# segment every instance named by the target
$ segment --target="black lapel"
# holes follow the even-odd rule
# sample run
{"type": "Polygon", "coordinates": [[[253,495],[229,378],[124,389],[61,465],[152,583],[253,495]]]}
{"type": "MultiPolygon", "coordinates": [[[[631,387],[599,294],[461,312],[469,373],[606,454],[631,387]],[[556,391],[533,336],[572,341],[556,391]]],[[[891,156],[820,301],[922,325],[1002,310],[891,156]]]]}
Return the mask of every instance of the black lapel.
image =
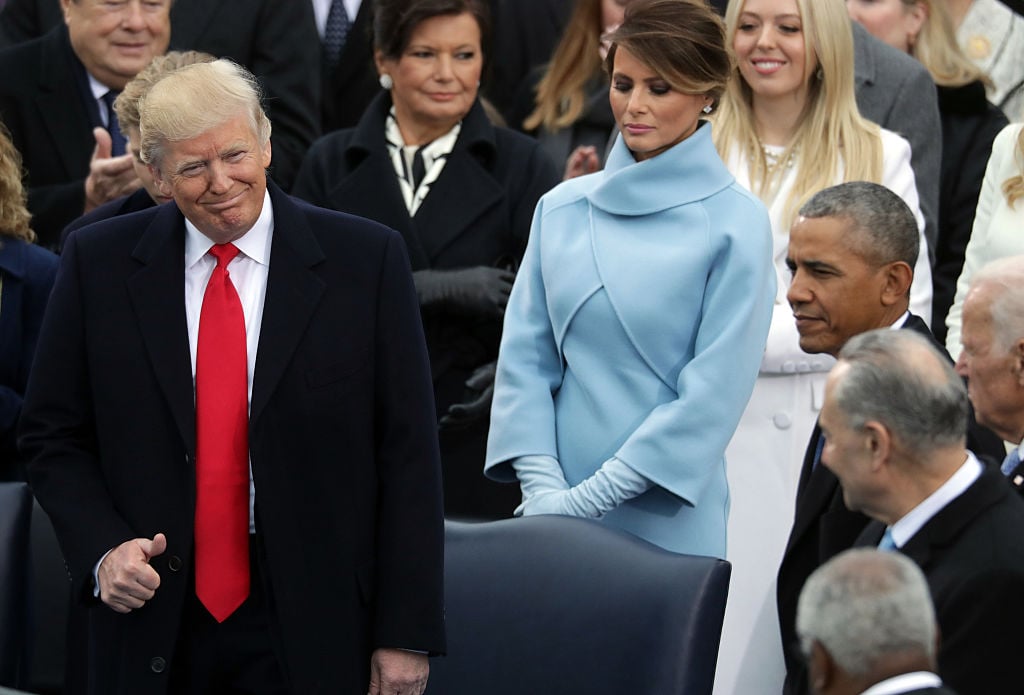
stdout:
{"type": "Polygon", "coordinates": [[[127,280],[131,301],[155,375],[188,450],[195,451],[194,391],[184,301],[184,218],[174,204],[166,204],[158,210],[133,252],[133,257],[144,265],[127,280]]]}
{"type": "Polygon", "coordinates": [[[255,424],[277,385],[297,346],[304,336],[306,327],[316,308],[325,289],[324,283],[311,268],[326,259],[298,206],[271,182],[268,182],[274,214],[274,229],[271,247],[270,264],[250,406],[250,423],[255,424]]]}
{"type": "Polygon", "coordinates": [[[67,177],[72,180],[84,177],[87,172],[79,169],[82,161],[90,161],[95,144],[90,132],[87,137],[83,137],[83,123],[88,130],[93,121],[86,109],[72,66],[61,64],[65,61],[70,61],[70,47],[66,29],[62,26],[49,32],[44,43],[45,48],[39,71],[40,87],[35,98],[38,114],[61,157],[67,177]]]}

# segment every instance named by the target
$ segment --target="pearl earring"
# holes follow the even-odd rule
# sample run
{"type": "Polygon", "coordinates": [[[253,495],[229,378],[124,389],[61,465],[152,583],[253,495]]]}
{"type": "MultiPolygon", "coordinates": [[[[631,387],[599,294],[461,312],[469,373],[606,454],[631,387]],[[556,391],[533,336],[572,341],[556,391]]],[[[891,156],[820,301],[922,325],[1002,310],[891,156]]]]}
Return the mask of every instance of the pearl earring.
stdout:
{"type": "Polygon", "coordinates": [[[385,73],[380,75],[379,79],[379,83],[382,88],[386,90],[391,90],[393,86],[393,80],[390,75],[385,73]]]}
{"type": "Polygon", "coordinates": [[[711,113],[713,108],[711,104],[709,103],[704,106],[702,110],[704,114],[709,114],[711,113]]]}

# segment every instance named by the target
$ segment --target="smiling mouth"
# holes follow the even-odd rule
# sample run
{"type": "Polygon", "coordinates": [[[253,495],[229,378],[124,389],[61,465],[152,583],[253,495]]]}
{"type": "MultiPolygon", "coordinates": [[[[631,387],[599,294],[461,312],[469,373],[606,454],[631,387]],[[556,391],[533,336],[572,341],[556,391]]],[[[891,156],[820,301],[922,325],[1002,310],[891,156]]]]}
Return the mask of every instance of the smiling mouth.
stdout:
{"type": "Polygon", "coordinates": [[[752,60],[751,64],[757,72],[764,74],[770,74],[782,68],[786,64],[782,61],[772,60],[752,60]]]}
{"type": "Polygon", "coordinates": [[[209,202],[204,203],[204,206],[211,210],[219,212],[234,207],[242,197],[245,191],[236,194],[226,199],[209,202]]]}

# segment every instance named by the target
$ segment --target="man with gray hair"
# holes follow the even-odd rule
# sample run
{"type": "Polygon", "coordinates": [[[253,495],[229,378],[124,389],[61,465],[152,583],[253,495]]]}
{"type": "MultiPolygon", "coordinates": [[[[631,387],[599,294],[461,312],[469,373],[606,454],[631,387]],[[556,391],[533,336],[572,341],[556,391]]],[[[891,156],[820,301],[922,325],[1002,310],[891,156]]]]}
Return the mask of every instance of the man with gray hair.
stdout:
{"type": "Polygon", "coordinates": [[[820,461],[840,479],[845,506],[873,518],[856,543],[901,551],[922,568],[932,593],[943,640],[938,657],[939,675],[961,695],[1020,692],[1019,647],[1024,639],[1024,553],[1024,505],[995,466],[984,466],[965,446],[964,431],[969,412],[966,388],[947,360],[928,340],[911,331],[874,330],[850,339],[839,353],[839,360],[829,376],[819,422],[826,440],[820,461]]]}
{"type": "MultiPolygon", "coordinates": [[[[801,349],[811,355],[810,361],[831,360],[849,339],[868,330],[884,328],[906,329],[923,335],[941,351],[924,320],[909,311],[909,292],[919,248],[916,220],[904,201],[886,187],[858,180],[823,189],[806,202],[791,230],[786,260],[793,278],[786,296],[791,304],[801,349]]],[[[812,571],[835,554],[850,547],[868,522],[868,517],[845,508],[836,476],[819,464],[823,440],[820,427],[813,428],[800,471],[791,530],[777,573],[777,601],[780,627],[787,670],[786,693],[793,695],[806,692],[807,683],[794,627],[796,604],[801,588],[812,571]]],[[[968,448],[980,455],[1002,459],[1002,441],[978,425],[971,416],[967,426],[968,448]]]]}
{"type": "Polygon", "coordinates": [[[1021,442],[1024,437],[1024,256],[1014,256],[995,261],[985,266],[972,279],[971,286],[963,306],[961,340],[963,347],[957,362],[957,371],[967,379],[969,396],[979,420],[1005,440],[1017,445],[1003,460],[1002,471],[1017,490],[1024,492],[1024,468],[1021,464],[1021,442]]]}
{"type": "Polygon", "coordinates": [[[811,692],[817,695],[882,695],[912,694],[955,695],[935,673],[938,636],[935,614],[925,577],[913,561],[899,553],[885,552],[870,548],[857,548],[840,553],[812,573],[801,592],[797,614],[797,631],[808,663],[811,692]]]}
{"type": "Polygon", "coordinates": [[[183,693],[351,693],[419,695],[427,685],[428,655],[445,649],[442,591],[443,531],[439,460],[432,389],[417,301],[403,241],[397,233],[370,221],[313,207],[291,198],[267,179],[271,131],[253,75],[227,59],[181,67],[153,85],[140,104],[141,150],[160,191],[173,201],[130,215],[113,217],[69,237],[43,327],[19,431],[34,491],[52,521],[66,559],[76,599],[89,611],[88,677],[70,687],[104,695],[183,693]]]}

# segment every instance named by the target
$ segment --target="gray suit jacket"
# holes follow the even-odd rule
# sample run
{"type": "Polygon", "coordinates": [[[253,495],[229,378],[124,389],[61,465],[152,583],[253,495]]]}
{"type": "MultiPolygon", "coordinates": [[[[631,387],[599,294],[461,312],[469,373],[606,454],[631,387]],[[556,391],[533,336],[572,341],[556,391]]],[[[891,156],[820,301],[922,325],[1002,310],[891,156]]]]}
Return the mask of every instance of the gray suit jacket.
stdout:
{"type": "Polygon", "coordinates": [[[862,115],[883,127],[899,134],[911,144],[912,164],[922,212],[925,219],[925,235],[928,243],[930,260],[934,266],[937,230],[942,133],[935,86],[928,72],[920,62],[873,37],[858,22],[852,22],[855,47],[855,77],[857,105],[862,115]]]}

